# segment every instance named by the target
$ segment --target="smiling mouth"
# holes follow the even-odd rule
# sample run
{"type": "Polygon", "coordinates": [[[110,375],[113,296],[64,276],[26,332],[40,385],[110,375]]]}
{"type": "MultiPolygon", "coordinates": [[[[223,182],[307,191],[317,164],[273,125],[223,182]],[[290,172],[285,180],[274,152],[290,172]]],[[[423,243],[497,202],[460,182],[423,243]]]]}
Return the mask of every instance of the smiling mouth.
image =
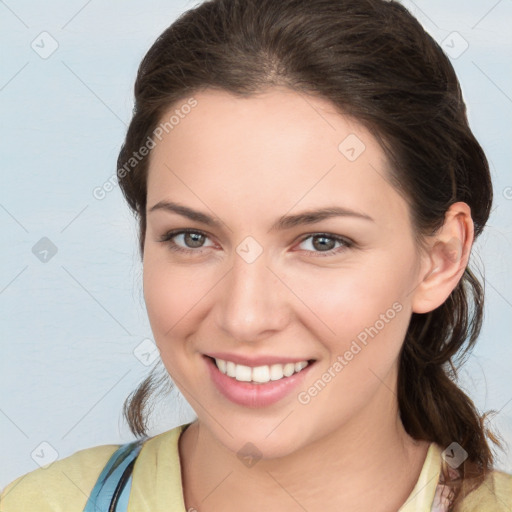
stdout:
{"type": "Polygon", "coordinates": [[[315,360],[305,360],[293,363],[289,363],[266,365],[254,367],[238,364],[218,358],[207,357],[212,360],[221,373],[240,382],[249,382],[255,384],[264,384],[273,381],[281,380],[300,372],[305,368],[312,364],[315,360]]]}

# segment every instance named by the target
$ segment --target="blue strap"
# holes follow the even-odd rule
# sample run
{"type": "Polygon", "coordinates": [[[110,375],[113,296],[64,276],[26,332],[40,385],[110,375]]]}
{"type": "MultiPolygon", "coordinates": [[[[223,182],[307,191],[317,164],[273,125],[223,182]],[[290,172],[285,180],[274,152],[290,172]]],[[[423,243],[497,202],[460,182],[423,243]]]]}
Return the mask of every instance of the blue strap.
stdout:
{"type": "Polygon", "coordinates": [[[131,488],[132,480],[132,475],[130,475],[129,479],[123,489],[119,498],[116,508],[119,512],[123,511],[121,512],[127,511],[130,492],[131,488]]]}
{"type": "Polygon", "coordinates": [[[125,510],[127,506],[131,481],[131,469],[145,439],[141,439],[121,445],[112,455],[100,474],[92,491],[83,512],[108,512],[112,510],[111,506],[114,495],[116,496],[119,505],[124,504],[125,510]],[[127,477],[129,473],[129,480],[127,477]]]}

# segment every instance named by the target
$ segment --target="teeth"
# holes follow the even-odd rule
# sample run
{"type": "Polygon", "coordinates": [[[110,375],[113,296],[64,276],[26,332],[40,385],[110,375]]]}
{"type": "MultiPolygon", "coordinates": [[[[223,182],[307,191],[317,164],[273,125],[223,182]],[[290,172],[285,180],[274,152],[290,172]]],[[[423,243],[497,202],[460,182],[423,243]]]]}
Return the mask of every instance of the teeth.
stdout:
{"type": "Polygon", "coordinates": [[[285,363],[283,370],[283,374],[287,377],[291,376],[295,371],[295,364],[293,363],[287,363],[286,365],[285,363]]]}
{"type": "Polygon", "coordinates": [[[246,382],[265,383],[282,379],[284,377],[289,377],[307,367],[309,363],[306,361],[302,361],[295,363],[277,364],[254,367],[250,367],[245,365],[238,365],[233,362],[215,358],[215,361],[218,368],[222,373],[239,381],[246,382]]]}
{"type": "MultiPolygon", "coordinates": [[[[265,383],[270,381],[270,373],[269,366],[260,366],[252,369],[252,380],[259,383],[265,383]]],[[[250,367],[243,367],[249,369],[249,373],[251,372],[250,367]]]]}
{"type": "Polygon", "coordinates": [[[305,361],[303,361],[295,363],[295,372],[299,372],[300,371],[308,365],[309,364],[305,361]]]}
{"type": "Polygon", "coordinates": [[[235,379],[239,381],[250,382],[251,380],[251,368],[247,366],[239,365],[235,365],[236,367],[235,379]]]}
{"type": "Polygon", "coordinates": [[[279,364],[275,364],[271,366],[270,367],[270,380],[278,380],[282,378],[284,374],[284,370],[283,365],[279,364]]]}
{"type": "Polygon", "coordinates": [[[236,367],[235,363],[231,362],[232,361],[227,361],[226,364],[226,374],[230,377],[235,377],[236,375],[236,367]]]}
{"type": "Polygon", "coordinates": [[[226,361],[219,359],[217,359],[216,362],[220,371],[225,374],[226,374],[227,365],[226,361]]]}

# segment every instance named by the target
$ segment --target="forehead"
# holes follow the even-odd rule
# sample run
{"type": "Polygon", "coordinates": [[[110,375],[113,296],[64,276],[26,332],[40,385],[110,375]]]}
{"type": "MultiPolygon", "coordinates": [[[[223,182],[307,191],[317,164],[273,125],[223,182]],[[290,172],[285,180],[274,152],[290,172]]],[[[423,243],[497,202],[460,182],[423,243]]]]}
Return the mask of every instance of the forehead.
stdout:
{"type": "Polygon", "coordinates": [[[194,95],[195,107],[180,109],[188,100],[173,105],[161,120],[164,124],[174,113],[174,123],[168,125],[151,154],[148,181],[148,206],[162,200],[184,198],[191,206],[203,208],[208,202],[236,207],[239,216],[269,213],[280,214],[287,211],[336,204],[366,213],[385,222],[398,216],[408,216],[407,204],[386,179],[388,163],[381,147],[368,130],[354,119],[342,114],[327,100],[281,88],[274,88],[262,94],[241,98],[224,91],[206,90],[194,95]]]}

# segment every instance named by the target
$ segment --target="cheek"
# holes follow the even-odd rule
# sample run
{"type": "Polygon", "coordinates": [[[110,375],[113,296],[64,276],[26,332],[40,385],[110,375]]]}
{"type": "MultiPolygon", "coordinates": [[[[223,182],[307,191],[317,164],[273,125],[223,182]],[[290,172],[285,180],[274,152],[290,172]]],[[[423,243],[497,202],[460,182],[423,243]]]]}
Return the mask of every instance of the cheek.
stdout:
{"type": "Polygon", "coordinates": [[[369,401],[383,387],[394,389],[393,375],[410,319],[410,306],[406,295],[412,273],[408,275],[408,269],[403,265],[401,271],[384,271],[390,262],[381,257],[378,264],[333,271],[330,275],[311,277],[303,283],[302,295],[307,298],[306,303],[321,319],[306,325],[309,331],[315,330],[316,338],[323,344],[326,357],[322,361],[314,381],[308,382],[301,397],[315,404],[319,411],[328,408],[334,413],[334,408],[341,414],[349,415],[369,401]]]}
{"type": "MultiPolygon", "coordinates": [[[[306,326],[324,346],[326,357],[319,372],[330,372],[324,378],[329,379],[336,374],[335,383],[330,390],[343,390],[345,404],[351,403],[355,408],[361,399],[368,399],[394,367],[400,352],[410,319],[410,303],[409,288],[414,276],[413,262],[402,261],[388,253],[348,267],[310,274],[302,274],[300,296],[311,311],[317,314],[306,326]]],[[[330,392],[323,394],[319,404],[333,397],[330,392]]]]}
{"type": "Polygon", "coordinates": [[[170,264],[165,255],[149,250],[145,253],[143,268],[143,281],[144,297],[149,319],[157,345],[162,349],[166,341],[172,338],[177,338],[183,334],[187,326],[198,310],[197,306],[208,290],[207,282],[201,274],[200,270],[192,272],[190,268],[170,264]]]}
{"type": "Polygon", "coordinates": [[[316,324],[325,327],[324,335],[330,332],[335,337],[355,336],[360,331],[377,323],[380,328],[382,314],[387,327],[396,319],[406,316],[397,314],[398,310],[405,311],[410,307],[408,294],[412,281],[412,270],[403,265],[398,268],[391,266],[392,256],[382,254],[374,258],[374,262],[368,261],[343,267],[306,272],[297,269],[286,276],[286,281],[303,304],[316,315],[311,315],[312,323],[316,317],[316,324]]]}

